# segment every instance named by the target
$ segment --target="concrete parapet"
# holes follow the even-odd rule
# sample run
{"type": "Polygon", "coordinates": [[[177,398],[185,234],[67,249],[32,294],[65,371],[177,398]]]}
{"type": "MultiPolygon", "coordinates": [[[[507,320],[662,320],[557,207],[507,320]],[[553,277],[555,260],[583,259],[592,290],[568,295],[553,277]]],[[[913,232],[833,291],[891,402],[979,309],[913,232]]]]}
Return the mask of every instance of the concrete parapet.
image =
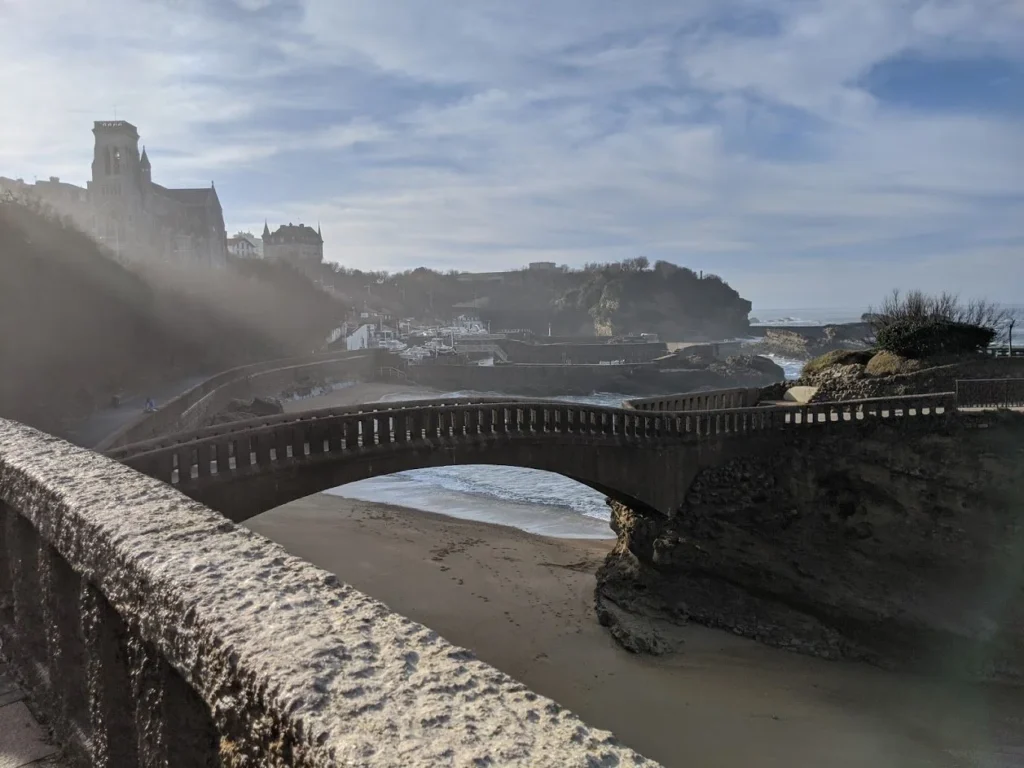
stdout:
{"type": "Polygon", "coordinates": [[[695,411],[752,407],[757,405],[760,398],[760,389],[756,388],[731,388],[644,398],[632,399],[626,402],[626,407],[643,411],[695,411]]]}
{"type": "Polygon", "coordinates": [[[575,716],[437,636],[259,536],[241,528],[171,488],[111,460],[16,423],[0,419],[0,632],[17,668],[76,765],[109,768],[144,766],[391,766],[504,765],[532,766],[653,765],[605,733],[588,727],[575,716]]]}

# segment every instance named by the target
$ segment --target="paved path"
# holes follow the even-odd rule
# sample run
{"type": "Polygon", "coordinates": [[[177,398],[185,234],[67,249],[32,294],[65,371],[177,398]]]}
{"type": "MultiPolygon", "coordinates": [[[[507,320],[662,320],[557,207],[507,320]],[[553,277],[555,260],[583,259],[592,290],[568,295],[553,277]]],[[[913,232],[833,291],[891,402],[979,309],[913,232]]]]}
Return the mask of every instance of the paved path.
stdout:
{"type": "Polygon", "coordinates": [[[20,768],[25,765],[40,768],[59,768],[64,764],[60,761],[59,747],[52,743],[46,730],[38,724],[26,705],[26,694],[9,675],[6,663],[0,661],[0,768],[20,768]]]}
{"type": "Polygon", "coordinates": [[[126,397],[118,407],[107,406],[98,410],[69,429],[67,433],[68,439],[77,444],[86,447],[92,447],[130,422],[143,412],[146,396],[152,396],[158,407],[210,377],[206,373],[174,380],[148,391],[126,397]]]}

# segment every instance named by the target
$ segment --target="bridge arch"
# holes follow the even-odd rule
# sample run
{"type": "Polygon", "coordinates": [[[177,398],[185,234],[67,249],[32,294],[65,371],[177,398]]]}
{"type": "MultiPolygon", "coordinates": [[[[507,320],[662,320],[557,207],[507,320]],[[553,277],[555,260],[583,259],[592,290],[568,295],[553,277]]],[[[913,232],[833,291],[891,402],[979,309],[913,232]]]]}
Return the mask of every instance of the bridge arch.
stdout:
{"type": "Polygon", "coordinates": [[[148,450],[126,450],[118,457],[132,467],[171,484],[187,494],[238,522],[304,496],[356,481],[414,469],[456,465],[503,465],[555,472],[636,509],[671,515],[700,464],[699,455],[714,443],[698,440],[697,423],[684,415],[642,413],[630,410],[547,401],[489,401],[436,405],[395,406],[369,410],[304,414],[302,418],[264,422],[243,422],[191,440],[168,440],[148,450]]]}

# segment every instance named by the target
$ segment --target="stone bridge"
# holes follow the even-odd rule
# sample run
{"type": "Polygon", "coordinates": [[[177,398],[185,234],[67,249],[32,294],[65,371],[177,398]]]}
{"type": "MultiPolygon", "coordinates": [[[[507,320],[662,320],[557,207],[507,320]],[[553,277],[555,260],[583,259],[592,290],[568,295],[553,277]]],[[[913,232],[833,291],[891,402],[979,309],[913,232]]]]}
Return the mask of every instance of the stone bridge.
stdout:
{"type": "MultiPolygon", "coordinates": [[[[410,402],[308,412],[236,423],[122,447],[109,454],[134,469],[169,484],[237,522],[293,500],[349,482],[411,469],[454,464],[498,464],[552,471],[578,481],[634,509],[671,516],[682,503],[693,479],[702,469],[718,465],[755,445],[760,449],[775,431],[783,429],[847,429],[872,419],[930,419],[953,411],[952,393],[884,399],[771,407],[740,407],[672,412],[603,407],[554,401],[491,399],[410,402]]],[[[708,395],[696,407],[706,406],[708,395]]]]}

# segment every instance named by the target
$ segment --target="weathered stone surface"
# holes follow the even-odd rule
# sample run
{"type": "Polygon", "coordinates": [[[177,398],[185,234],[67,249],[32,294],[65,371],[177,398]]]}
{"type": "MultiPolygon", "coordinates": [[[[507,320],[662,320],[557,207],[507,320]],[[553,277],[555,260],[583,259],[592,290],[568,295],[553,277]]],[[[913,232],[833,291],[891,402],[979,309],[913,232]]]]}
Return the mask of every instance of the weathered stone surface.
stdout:
{"type": "Polygon", "coordinates": [[[617,618],[623,612],[721,627],[775,645],[823,657],[864,659],[885,666],[935,669],[975,678],[1024,682],[1024,427],[1024,414],[954,414],[936,421],[864,422],[854,429],[811,434],[788,430],[758,445],[753,437],[749,453],[699,472],[682,507],[673,519],[639,514],[616,503],[613,519],[619,542],[599,574],[598,610],[620,637],[631,628],[617,618]]]}
{"type": "MultiPolygon", "coordinates": [[[[82,632],[89,658],[89,724],[103,726],[108,749],[131,755],[126,739],[134,738],[145,764],[166,764],[167,738],[193,739],[211,722],[220,739],[210,763],[230,766],[413,766],[463,765],[582,766],[651,764],[604,732],[587,727],[575,716],[437,636],[259,536],[238,527],[167,486],[114,462],[18,424],[0,420],[0,508],[5,516],[22,515],[81,579],[82,632]],[[131,683],[120,692],[163,709],[176,727],[164,734],[145,713],[114,723],[103,721],[104,696],[119,663],[126,665],[131,683]],[[142,695],[142,679],[158,681],[157,699],[142,695]],[[191,702],[175,681],[179,676],[196,698],[191,702]]],[[[21,631],[17,623],[0,627],[6,637],[21,631]]]]}
{"type": "Polygon", "coordinates": [[[1024,377],[1024,359],[997,359],[980,356],[942,364],[927,363],[923,369],[915,372],[886,375],[869,375],[865,365],[839,365],[827,367],[813,375],[805,375],[798,383],[818,387],[812,401],[817,402],[899,396],[913,393],[932,392],[955,392],[958,380],[979,379],[999,379],[1024,377]]]}
{"type": "Polygon", "coordinates": [[[751,345],[752,349],[761,354],[773,354],[800,359],[809,359],[834,350],[853,349],[866,349],[868,345],[864,340],[873,334],[868,323],[845,323],[820,326],[799,327],[801,326],[769,328],[763,329],[763,339],[751,345]]]}

